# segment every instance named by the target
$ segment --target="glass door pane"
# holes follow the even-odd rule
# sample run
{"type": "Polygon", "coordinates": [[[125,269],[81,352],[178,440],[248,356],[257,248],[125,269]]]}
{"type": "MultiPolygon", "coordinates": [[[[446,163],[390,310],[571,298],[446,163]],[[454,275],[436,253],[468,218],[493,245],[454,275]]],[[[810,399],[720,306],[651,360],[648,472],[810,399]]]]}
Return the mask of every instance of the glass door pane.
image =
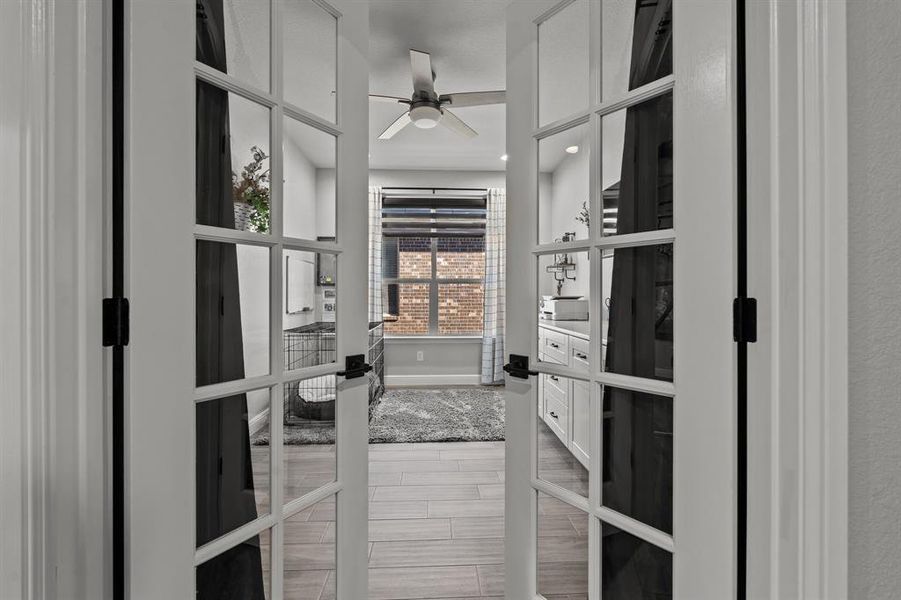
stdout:
{"type": "Polygon", "coordinates": [[[589,39],[590,33],[589,0],[576,0],[538,25],[538,125],[542,126],[567,117],[585,108],[589,102],[589,39]]]}
{"type": "Polygon", "coordinates": [[[538,492],[537,557],[538,561],[537,580],[537,591],[546,598],[587,597],[589,564],[588,551],[588,516],[585,512],[551,496],[538,492]]]}
{"type": "Polygon", "coordinates": [[[602,51],[603,97],[605,101],[610,101],[621,97],[630,91],[673,73],[673,0],[659,0],[650,2],[641,0],[605,0],[602,4],[602,51]]]}

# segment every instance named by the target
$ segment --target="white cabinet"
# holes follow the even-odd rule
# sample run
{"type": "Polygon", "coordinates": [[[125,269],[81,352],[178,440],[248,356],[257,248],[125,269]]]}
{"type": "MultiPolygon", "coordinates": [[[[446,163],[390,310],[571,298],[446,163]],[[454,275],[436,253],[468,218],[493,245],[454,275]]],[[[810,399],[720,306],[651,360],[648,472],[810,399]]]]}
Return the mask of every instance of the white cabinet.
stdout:
{"type": "Polygon", "coordinates": [[[590,388],[588,382],[577,380],[571,380],[571,397],[572,429],[571,442],[569,447],[574,456],[587,468],[589,461],[589,448],[590,430],[589,407],[590,388]]]}
{"type": "MultiPolygon", "coordinates": [[[[544,418],[545,411],[544,388],[544,382],[545,374],[539,374],[537,380],[538,386],[537,390],[538,400],[538,408],[537,412],[540,419],[544,418]]],[[[544,355],[539,352],[539,361],[545,361],[544,355]]]]}
{"type": "MultiPolygon", "coordinates": [[[[587,468],[589,460],[590,418],[590,390],[588,382],[543,373],[538,380],[538,412],[539,416],[578,460],[587,468]]],[[[583,336],[539,326],[539,360],[564,365],[588,376],[589,370],[589,342],[583,336]]]]}
{"type": "Polygon", "coordinates": [[[551,376],[546,376],[545,383],[545,421],[548,426],[564,444],[568,446],[569,440],[569,418],[570,414],[567,393],[560,390],[560,388],[554,385],[551,376]]]}
{"type": "Polygon", "coordinates": [[[544,342],[538,351],[544,354],[548,362],[554,362],[565,365],[569,362],[569,340],[570,336],[545,328],[541,328],[545,334],[539,338],[544,342]]]}

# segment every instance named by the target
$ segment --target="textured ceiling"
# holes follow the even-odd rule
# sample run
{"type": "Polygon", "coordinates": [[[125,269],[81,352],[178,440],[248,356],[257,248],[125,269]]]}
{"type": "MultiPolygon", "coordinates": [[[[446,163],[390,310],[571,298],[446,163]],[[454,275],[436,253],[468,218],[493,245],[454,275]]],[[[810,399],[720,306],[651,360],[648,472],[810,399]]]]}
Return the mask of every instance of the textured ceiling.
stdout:
{"type": "MultiPolygon", "coordinates": [[[[374,93],[409,97],[412,93],[409,54],[411,48],[430,53],[436,77],[435,90],[440,93],[505,89],[505,9],[509,0],[371,0],[370,9],[370,91],[374,93]]],[[[390,140],[377,140],[380,132],[404,111],[404,105],[370,102],[370,167],[374,169],[432,169],[503,170],[504,164],[499,157],[505,153],[505,109],[503,105],[459,108],[453,111],[480,134],[475,138],[467,139],[441,127],[423,131],[410,125],[390,140]]]]}

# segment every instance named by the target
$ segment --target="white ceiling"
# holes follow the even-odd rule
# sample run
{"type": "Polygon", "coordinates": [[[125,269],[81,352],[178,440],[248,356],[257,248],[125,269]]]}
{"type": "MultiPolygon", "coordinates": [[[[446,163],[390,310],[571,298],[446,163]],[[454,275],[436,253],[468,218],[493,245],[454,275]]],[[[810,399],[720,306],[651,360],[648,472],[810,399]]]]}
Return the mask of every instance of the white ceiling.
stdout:
{"type": "MultiPolygon", "coordinates": [[[[410,48],[430,53],[436,77],[435,90],[440,93],[505,89],[505,9],[510,0],[372,0],[370,6],[370,91],[374,93],[409,97],[412,93],[409,53],[410,48]]],[[[458,108],[454,112],[480,134],[474,138],[467,139],[440,126],[430,130],[422,130],[410,125],[390,140],[378,140],[378,135],[405,110],[403,105],[370,102],[370,168],[382,169],[503,170],[504,164],[499,157],[505,153],[505,109],[504,105],[458,108]]]]}

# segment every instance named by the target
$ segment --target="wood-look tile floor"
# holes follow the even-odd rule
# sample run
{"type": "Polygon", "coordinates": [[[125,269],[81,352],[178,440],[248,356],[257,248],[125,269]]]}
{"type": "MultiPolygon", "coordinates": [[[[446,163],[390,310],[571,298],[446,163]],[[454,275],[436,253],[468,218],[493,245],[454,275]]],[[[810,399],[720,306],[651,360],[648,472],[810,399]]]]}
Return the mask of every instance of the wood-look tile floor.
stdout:
{"type": "MultiPolygon", "coordinates": [[[[504,591],[504,442],[457,442],[453,443],[370,444],[369,600],[501,599],[504,591]]],[[[587,515],[544,494],[539,500],[539,590],[550,600],[587,600],[587,515]]],[[[335,502],[331,497],[295,515],[285,523],[285,597],[294,600],[326,600],[334,598],[335,502]]],[[[286,468],[293,485],[289,496],[295,497],[320,485],[334,475],[334,448],[330,446],[285,446],[286,468]]],[[[549,430],[543,430],[539,442],[539,474],[547,480],[580,493],[587,491],[587,473],[549,430]]],[[[258,497],[269,501],[263,487],[268,477],[266,448],[254,447],[254,466],[258,497]]]]}

